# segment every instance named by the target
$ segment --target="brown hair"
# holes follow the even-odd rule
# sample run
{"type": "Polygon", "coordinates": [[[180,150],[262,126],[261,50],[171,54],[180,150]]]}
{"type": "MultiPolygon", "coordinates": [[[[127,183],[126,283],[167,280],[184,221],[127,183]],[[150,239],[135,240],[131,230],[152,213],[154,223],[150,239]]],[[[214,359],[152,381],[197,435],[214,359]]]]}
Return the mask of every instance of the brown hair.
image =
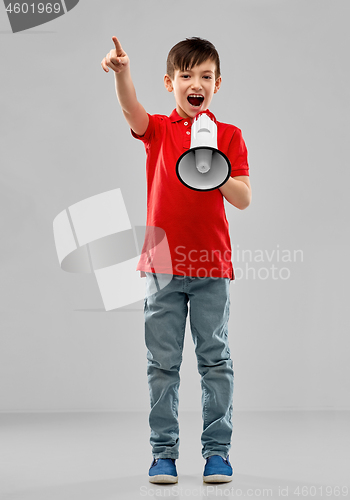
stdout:
{"type": "Polygon", "coordinates": [[[192,38],[187,38],[173,46],[168,55],[167,60],[167,73],[173,81],[175,70],[186,71],[197,65],[201,64],[207,60],[211,60],[216,64],[215,79],[217,79],[220,75],[220,62],[219,55],[214,45],[210,42],[204,39],[197,37],[190,37],[192,38]]]}

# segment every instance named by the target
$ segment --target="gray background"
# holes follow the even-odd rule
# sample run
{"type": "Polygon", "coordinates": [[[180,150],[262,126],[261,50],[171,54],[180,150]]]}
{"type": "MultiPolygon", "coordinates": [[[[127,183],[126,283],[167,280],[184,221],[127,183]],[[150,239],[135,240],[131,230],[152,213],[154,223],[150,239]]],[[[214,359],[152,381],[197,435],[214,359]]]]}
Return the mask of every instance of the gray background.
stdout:
{"type": "MultiPolygon", "coordinates": [[[[144,340],[142,303],[106,313],[93,275],[68,274],[60,270],[53,241],[52,222],[56,215],[73,203],[114,188],[121,188],[132,224],[143,225],[146,215],[145,153],[142,145],[132,138],[115,96],[113,74],[104,74],[99,62],[113,47],[111,36],[117,35],[131,60],[131,69],[138,97],[148,112],[169,114],[175,106],[174,97],[164,89],[165,60],[170,47],[187,36],[200,36],[212,40],[221,55],[223,84],[213,99],[211,110],[219,121],[232,123],[241,128],[248,147],[253,195],[252,205],[243,213],[226,203],[232,243],[236,248],[254,251],[302,250],[304,261],[288,262],[249,262],[250,268],[288,267],[290,279],[253,279],[253,273],[231,284],[232,299],[230,340],[236,375],[234,403],[236,410],[305,409],[349,409],[350,383],[348,306],[349,292],[348,181],[349,83],[348,50],[350,39],[348,28],[349,1],[220,0],[217,4],[205,0],[198,4],[160,0],[102,1],[82,0],[72,11],[54,21],[22,33],[12,34],[4,8],[0,8],[1,104],[1,262],[0,411],[145,410],[149,408],[144,340]]],[[[188,330],[182,371],[180,410],[200,410],[200,388],[192,342],[188,330]]]]}

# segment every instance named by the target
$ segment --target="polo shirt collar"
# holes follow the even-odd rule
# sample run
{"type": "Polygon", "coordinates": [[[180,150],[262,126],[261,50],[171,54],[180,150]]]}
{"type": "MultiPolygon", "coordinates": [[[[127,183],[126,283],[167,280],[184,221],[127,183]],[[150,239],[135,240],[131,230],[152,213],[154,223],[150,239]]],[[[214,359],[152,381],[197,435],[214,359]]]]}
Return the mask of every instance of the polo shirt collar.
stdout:
{"type": "Polygon", "coordinates": [[[172,123],[180,121],[185,120],[185,118],[181,117],[177,112],[175,108],[170,115],[169,118],[172,123]]]}
{"type": "Polygon", "coordinates": [[[175,108],[170,115],[169,118],[171,122],[175,122],[180,121],[185,119],[183,118],[177,113],[176,109],[175,108]]]}

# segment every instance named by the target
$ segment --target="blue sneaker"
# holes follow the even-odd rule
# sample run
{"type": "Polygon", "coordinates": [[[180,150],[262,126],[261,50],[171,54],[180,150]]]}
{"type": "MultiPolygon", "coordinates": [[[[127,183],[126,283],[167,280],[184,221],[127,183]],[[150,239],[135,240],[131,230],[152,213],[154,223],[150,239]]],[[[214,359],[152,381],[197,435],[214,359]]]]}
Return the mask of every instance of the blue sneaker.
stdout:
{"type": "Polygon", "coordinates": [[[152,483],[178,483],[177,469],[176,471],[175,459],[168,458],[164,459],[160,458],[158,459],[154,459],[149,470],[149,481],[152,483]]]}
{"type": "Polygon", "coordinates": [[[229,456],[225,459],[218,455],[214,455],[207,458],[206,464],[204,469],[203,478],[203,482],[213,482],[217,483],[222,482],[229,482],[232,480],[233,470],[229,461],[229,456]]]}

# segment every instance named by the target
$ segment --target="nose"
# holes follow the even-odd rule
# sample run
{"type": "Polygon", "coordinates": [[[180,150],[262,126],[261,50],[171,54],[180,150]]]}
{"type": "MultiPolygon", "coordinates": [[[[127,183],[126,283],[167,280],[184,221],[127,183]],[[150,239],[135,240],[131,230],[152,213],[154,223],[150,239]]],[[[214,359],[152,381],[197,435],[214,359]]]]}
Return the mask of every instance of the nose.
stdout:
{"type": "Polygon", "coordinates": [[[192,81],[192,89],[194,90],[198,90],[202,89],[202,87],[199,78],[197,81],[197,79],[192,81]]]}

